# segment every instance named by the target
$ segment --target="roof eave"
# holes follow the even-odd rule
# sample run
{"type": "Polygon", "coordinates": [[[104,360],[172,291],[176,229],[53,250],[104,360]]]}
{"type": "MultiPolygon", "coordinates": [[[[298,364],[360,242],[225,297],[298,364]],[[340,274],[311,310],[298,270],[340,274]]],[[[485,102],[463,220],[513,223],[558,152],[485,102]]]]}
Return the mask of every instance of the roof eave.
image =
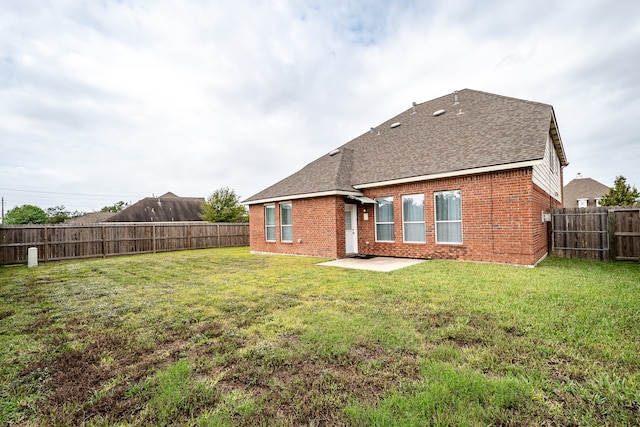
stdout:
{"type": "Polygon", "coordinates": [[[287,195],[264,198],[253,200],[246,200],[241,203],[247,206],[258,204],[272,203],[281,201],[285,201],[317,197],[332,196],[363,196],[363,193],[359,191],[331,190],[326,191],[316,192],[291,195],[287,195]]]}
{"type": "Polygon", "coordinates": [[[550,133],[552,137],[552,141],[556,149],[556,151],[560,160],[561,166],[565,167],[569,165],[559,132],[558,127],[556,120],[555,113],[552,106],[551,110],[550,133]]]}

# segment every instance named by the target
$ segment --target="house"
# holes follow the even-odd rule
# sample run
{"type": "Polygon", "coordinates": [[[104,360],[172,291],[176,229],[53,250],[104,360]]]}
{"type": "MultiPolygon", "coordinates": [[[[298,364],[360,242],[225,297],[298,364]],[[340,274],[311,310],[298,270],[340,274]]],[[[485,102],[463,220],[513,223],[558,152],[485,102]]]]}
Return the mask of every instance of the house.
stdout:
{"type": "Polygon", "coordinates": [[[609,193],[610,188],[603,184],[591,178],[587,178],[578,173],[576,177],[564,187],[564,195],[563,206],[566,208],[582,208],[600,206],[599,202],[602,197],[609,193]]]}
{"type": "Polygon", "coordinates": [[[91,212],[78,217],[72,219],[66,222],[65,224],[69,225],[88,224],[105,222],[110,218],[116,214],[112,212],[91,212]]]}
{"type": "Polygon", "coordinates": [[[549,250],[549,225],[547,212],[562,205],[562,171],[567,162],[553,107],[549,105],[469,89],[465,89],[412,107],[310,163],[300,170],[245,200],[250,210],[250,247],[252,252],[305,255],[336,258],[358,255],[451,259],[532,265],[545,257],[549,250]]]}
{"type": "Polygon", "coordinates": [[[158,222],[181,221],[203,221],[199,216],[202,212],[201,207],[205,200],[204,198],[188,197],[181,197],[169,192],[159,197],[147,197],[131,205],[107,219],[105,222],[158,222]]]}

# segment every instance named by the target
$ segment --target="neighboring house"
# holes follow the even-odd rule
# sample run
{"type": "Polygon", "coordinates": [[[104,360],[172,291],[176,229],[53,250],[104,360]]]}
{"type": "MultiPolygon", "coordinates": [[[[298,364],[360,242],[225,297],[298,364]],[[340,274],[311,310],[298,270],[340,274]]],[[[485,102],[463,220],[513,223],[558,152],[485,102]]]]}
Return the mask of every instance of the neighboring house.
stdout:
{"type": "Polygon", "coordinates": [[[158,197],[147,197],[129,206],[106,220],[106,222],[158,222],[181,221],[203,221],[199,216],[202,212],[201,207],[205,200],[204,198],[179,197],[170,192],[158,197]]]}
{"type": "Polygon", "coordinates": [[[74,218],[66,222],[65,225],[70,224],[68,225],[86,224],[99,223],[104,222],[111,218],[116,213],[108,212],[91,212],[93,213],[88,213],[79,217],[74,218]]]}
{"type": "Polygon", "coordinates": [[[600,206],[600,199],[609,192],[610,188],[603,184],[591,178],[584,178],[579,172],[575,179],[568,183],[564,188],[564,195],[563,206],[566,208],[573,208],[578,207],[582,208],[600,206]]]}
{"type": "Polygon", "coordinates": [[[353,255],[367,255],[468,260],[533,265],[549,252],[547,216],[542,214],[562,205],[562,168],[568,165],[552,106],[473,90],[465,89],[412,107],[307,165],[297,172],[245,200],[250,209],[250,247],[252,252],[307,255],[337,258],[353,255]]]}

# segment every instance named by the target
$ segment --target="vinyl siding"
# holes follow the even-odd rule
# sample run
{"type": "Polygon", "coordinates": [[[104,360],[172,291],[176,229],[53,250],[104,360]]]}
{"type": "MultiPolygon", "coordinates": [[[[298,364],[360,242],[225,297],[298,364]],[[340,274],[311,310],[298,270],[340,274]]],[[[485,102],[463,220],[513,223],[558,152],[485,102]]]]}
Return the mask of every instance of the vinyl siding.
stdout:
{"type": "Polygon", "coordinates": [[[562,202],[560,163],[558,156],[554,148],[550,135],[548,135],[543,162],[533,167],[533,182],[559,202],[562,202]]]}

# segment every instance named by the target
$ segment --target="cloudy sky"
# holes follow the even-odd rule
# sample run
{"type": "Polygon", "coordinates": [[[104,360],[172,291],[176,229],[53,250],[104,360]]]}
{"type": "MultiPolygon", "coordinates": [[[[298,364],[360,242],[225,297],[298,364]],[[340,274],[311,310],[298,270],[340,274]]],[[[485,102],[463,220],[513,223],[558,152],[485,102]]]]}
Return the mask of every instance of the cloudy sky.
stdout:
{"type": "Polygon", "coordinates": [[[101,0],[0,0],[0,195],[5,199],[5,211],[27,203],[45,208],[62,205],[71,211],[94,211],[121,200],[129,202],[170,191],[182,196],[206,197],[219,187],[229,186],[243,199],[282,179],[323,154],[418,103],[467,88],[552,104],[570,165],[565,170],[565,185],[579,172],[610,186],[618,174],[640,188],[640,4],[637,0],[521,1],[345,1],[101,0]]]}

